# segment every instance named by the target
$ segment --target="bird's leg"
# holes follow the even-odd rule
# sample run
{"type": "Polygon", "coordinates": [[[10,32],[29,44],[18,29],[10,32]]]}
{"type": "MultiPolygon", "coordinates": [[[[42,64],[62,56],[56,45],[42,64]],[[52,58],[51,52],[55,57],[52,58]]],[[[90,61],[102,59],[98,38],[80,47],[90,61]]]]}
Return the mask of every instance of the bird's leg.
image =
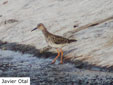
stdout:
{"type": "Polygon", "coordinates": [[[63,53],[62,49],[60,49],[61,53],[60,65],[61,64],[63,64],[63,53]]]}
{"type": "Polygon", "coordinates": [[[51,64],[53,64],[57,61],[56,60],[60,55],[60,53],[58,49],[57,50],[58,54],[52,62],[51,64]]]}

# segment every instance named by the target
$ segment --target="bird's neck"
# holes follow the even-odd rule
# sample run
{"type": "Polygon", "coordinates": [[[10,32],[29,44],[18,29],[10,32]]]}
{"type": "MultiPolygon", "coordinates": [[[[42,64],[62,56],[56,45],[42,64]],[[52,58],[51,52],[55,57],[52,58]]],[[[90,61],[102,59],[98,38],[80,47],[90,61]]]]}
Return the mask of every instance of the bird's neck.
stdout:
{"type": "Polygon", "coordinates": [[[44,27],[44,29],[42,31],[45,37],[47,37],[49,33],[47,29],[44,27]]]}

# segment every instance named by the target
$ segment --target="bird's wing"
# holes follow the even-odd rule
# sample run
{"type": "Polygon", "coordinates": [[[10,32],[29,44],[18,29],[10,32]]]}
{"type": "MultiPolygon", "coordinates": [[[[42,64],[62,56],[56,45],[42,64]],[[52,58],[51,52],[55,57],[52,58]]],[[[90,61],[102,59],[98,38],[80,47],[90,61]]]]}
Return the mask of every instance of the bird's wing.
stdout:
{"type": "Polygon", "coordinates": [[[51,37],[54,37],[50,39],[53,39],[53,42],[56,44],[64,44],[68,43],[69,40],[66,38],[59,36],[56,35],[51,37]]]}

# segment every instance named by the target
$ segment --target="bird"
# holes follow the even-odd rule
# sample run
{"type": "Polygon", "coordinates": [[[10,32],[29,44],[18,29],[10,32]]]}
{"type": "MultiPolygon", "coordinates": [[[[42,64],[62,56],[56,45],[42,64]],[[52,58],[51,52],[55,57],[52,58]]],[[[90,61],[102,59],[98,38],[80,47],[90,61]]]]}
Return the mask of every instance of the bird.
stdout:
{"type": "Polygon", "coordinates": [[[74,42],[78,41],[75,39],[71,39],[65,38],[61,36],[57,35],[55,35],[49,32],[43,23],[41,23],[37,24],[37,25],[33,30],[32,28],[31,32],[37,29],[41,30],[44,35],[45,39],[49,46],[56,49],[58,53],[56,57],[54,59],[51,64],[54,64],[59,56],[60,56],[60,52],[61,53],[60,62],[60,64],[63,64],[63,52],[62,47],[64,47],[64,46],[73,42],[74,42]]]}

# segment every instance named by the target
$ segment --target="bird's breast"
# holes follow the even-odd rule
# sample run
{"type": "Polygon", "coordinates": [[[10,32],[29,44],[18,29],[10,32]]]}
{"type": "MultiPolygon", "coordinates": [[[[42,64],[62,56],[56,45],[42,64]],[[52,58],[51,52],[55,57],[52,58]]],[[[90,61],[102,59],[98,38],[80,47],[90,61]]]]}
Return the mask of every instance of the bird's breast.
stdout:
{"type": "Polygon", "coordinates": [[[66,44],[57,44],[52,41],[48,39],[46,39],[46,41],[48,44],[50,46],[54,48],[60,48],[64,46],[66,44]]]}

